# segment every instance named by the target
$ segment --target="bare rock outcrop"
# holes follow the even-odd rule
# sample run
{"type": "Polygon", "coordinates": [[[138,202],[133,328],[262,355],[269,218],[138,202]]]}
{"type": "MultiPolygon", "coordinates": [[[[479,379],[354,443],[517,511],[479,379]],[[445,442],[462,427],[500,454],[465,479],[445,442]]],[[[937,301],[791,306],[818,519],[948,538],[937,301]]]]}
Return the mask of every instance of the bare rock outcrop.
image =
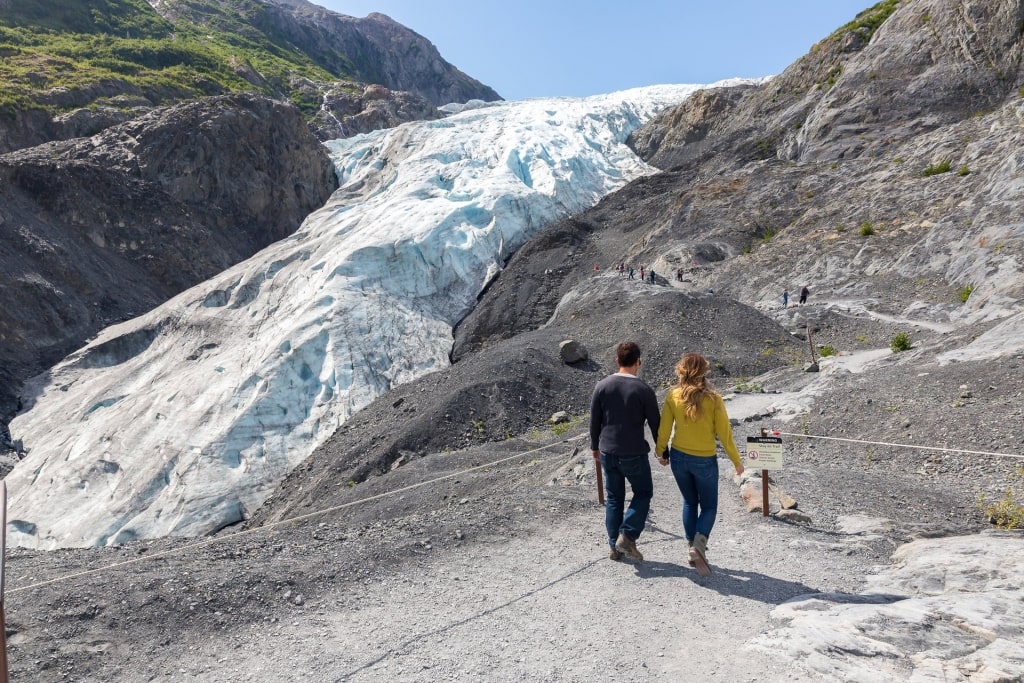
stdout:
{"type": "Polygon", "coordinates": [[[310,123],[316,136],[322,140],[350,137],[354,135],[392,127],[410,121],[440,119],[443,115],[437,107],[423,97],[409,92],[391,90],[381,85],[368,85],[361,88],[361,92],[355,93],[351,89],[360,89],[358,85],[348,83],[328,90],[323,96],[321,109],[310,123]]]}
{"type": "Polygon", "coordinates": [[[332,164],[295,107],[260,96],[241,95],[212,98],[158,111],[107,130],[94,137],[51,143],[0,156],[0,310],[0,415],[14,410],[16,391],[24,379],[47,368],[106,325],[143,312],[293,232],[308,213],[321,205],[338,185],[332,164]]]}

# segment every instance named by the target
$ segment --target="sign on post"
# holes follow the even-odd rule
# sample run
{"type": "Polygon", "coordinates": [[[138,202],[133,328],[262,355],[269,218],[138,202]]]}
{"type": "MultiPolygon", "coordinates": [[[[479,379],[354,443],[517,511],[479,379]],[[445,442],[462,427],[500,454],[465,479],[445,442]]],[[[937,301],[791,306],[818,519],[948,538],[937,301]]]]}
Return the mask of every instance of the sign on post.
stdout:
{"type": "Polygon", "coordinates": [[[783,466],[783,450],[781,437],[766,436],[767,430],[762,429],[762,437],[747,437],[747,446],[744,467],[761,470],[762,480],[762,512],[764,517],[769,516],[769,470],[780,470],[783,466]]]}
{"type": "Polygon", "coordinates": [[[783,450],[781,437],[763,437],[747,437],[746,456],[744,466],[752,469],[769,470],[778,470],[783,468],[783,450]]]}

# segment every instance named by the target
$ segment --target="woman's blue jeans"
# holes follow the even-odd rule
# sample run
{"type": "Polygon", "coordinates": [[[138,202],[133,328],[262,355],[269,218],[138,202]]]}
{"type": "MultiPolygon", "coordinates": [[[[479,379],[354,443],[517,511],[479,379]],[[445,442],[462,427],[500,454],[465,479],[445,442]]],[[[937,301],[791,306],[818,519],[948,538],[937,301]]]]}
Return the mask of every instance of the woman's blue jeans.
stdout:
{"type": "Polygon", "coordinates": [[[692,542],[697,533],[709,537],[717,516],[718,488],[719,475],[717,457],[713,456],[708,457],[696,456],[679,451],[673,448],[670,452],[670,465],[678,487],[683,497],[682,518],[684,531],[687,541],[692,542]]]}
{"type": "Polygon", "coordinates": [[[600,453],[604,473],[606,498],[606,526],[610,547],[614,548],[619,533],[624,533],[634,540],[638,539],[644,529],[649,512],[651,500],[653,496],[653,483],[649,458],[647,454],[623,457],[600,453]],[[633,493],[628,510],[624,511],[625,503],[625,486],[628,479],[633,493]]]}

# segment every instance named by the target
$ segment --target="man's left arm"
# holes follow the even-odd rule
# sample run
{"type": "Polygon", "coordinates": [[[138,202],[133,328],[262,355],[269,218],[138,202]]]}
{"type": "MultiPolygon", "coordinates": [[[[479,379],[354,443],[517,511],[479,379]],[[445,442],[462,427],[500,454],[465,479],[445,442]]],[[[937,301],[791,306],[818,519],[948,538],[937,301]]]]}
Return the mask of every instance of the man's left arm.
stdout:
{"type": "Polygon", "coordinates": [[[595,389],[591,399],[589,432],[590,436],[590,443],[593,457],[596,459],[600,457],[599,446],[599,442],[603,418],[603,412],[597,390],[595,389]]]}
{"type": "Polygon", "coordinates": [[[648,387],[647,397],[645,401],[645,417],[656,443],[659,432],[661,415],[656,396],[652,388],[648,387]]]}

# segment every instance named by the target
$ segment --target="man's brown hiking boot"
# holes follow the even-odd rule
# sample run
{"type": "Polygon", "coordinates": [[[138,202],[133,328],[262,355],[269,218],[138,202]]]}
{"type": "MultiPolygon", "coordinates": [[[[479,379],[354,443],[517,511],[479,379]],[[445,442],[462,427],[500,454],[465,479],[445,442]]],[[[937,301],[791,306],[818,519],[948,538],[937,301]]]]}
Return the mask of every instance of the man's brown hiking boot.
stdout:
{"type": "Polygon", "coordinates": [[[611,548],[609,555],[609,559],[615,561],[619,561],[622,559],[623,555],[621,552],[614,548],[611,548]]]}
{"type": "Polygon", "coordinates": [[[637,548],[634,540],[624,533],[620,533],[616,542],[615,549],[627,557],[637,562],[643,562],[643,556],[637,548]]]}

